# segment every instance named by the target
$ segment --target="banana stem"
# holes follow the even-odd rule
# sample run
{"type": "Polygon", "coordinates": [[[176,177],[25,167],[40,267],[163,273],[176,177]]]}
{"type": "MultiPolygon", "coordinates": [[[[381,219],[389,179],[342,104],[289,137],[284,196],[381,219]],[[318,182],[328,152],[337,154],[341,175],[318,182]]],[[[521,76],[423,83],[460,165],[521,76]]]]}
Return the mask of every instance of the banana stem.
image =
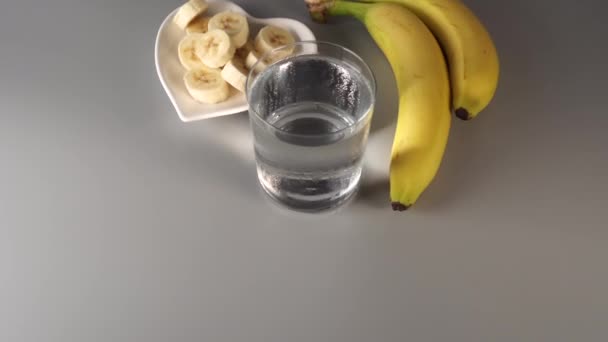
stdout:
{"type": "Polygon", "coordinates": [[[323,23],[327,21],[327,16],[352,16],[362,21],[364,20],[366,12],[369,8],[369,4],[346,1],[338,0],[305,0],[309,10],[310,14],[314,21],[323,23]]]}

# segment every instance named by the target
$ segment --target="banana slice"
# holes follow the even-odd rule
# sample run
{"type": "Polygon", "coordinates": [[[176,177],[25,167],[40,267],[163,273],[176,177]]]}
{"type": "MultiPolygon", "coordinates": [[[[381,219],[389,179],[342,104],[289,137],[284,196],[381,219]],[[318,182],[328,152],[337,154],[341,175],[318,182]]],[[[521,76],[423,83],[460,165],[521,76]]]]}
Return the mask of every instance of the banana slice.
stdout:
{"type": "Polygon", "coordinates": [[[256,71],[259,72],[262,70],[266,67],[265,63],[260,63],[256,65],[256,63],[260,60],[261,56],[259,52],[254,49],[248,53],[248,54],[245,60],[245,64],[247,68],[247,69],[251,70],[255,65],[256,67],[256,71]]]}
{"type": "Polygon", "coordinates": [[[248,74],[248,71],[244,63],[240,58],[234,58],[227,63],[221,71],[221,75],[225,81],[238,90],[245,93],[245,87],[248,74]]]}
{"type": "Polygon", "coordinates": [[[186,32],[189,34],[194,33],[204,33],[208,32],[208,23],[211,18],[211,17],[202,16],[198,16],[191,22],[190,22],[186,28],[186,32]]]}
{"type": "Polygon", "coordinates": [[[196,33],[189,36],[194,36],[199,37],[199,42],[196,46],[196,54],[205,65],[212,68],[218,68],[224,66],[229,60],[233,58],[235,52],[235,48],[226,32],[217,29],[213,29],[204,34],[196,33]]]}
{"type": "Polygon", "coordinates": [[[196,53],[198,44],[200,45],[202,33],[197,33],[195,34],[187,35],[181,40],[178,46],[178,56],[181,63],[187,70],[191,70],[197,68],[205,67],[205,64],[201,60],[196,53]]]}
{"type": "Polygon", "coordinates": [[[282,54],[273,53],[265,55],[254,48],[248,53],[245,59],[245,66],[250,70],[255,67],[255,71],[259,73],[263,70],[268,66],[274,63],[289,56],[289,54],[280,53],[282,54]]]}
{"type": "Polygon", "coordinates": [[[219,69],[214,69],[205,67],[201,67],[187,72],[184,77],[184,83],[190,95],[197,101],[208,104],[213,104],[221,102],[227,99],[230,93],[229,86],[223,78],[219,69]]]}
{"type": "Polygon", "coordinates": [[[284,56],[279,56],[275,55],[263,57],[265,55],[254,49],[250,51],[245,60],[245,66],[250,70],[254,67],[256,72],[260,72],[268,66],[273,63],[279,60],[284,58],[284,56]]]}
{"type": "Polygon", "coordinates": [[[184,29],[199,15],[207,10],[208,6],[206,0],[189,0],[188,2],[181,6],[176,14],[173,19],[173,21],[176,25],[182,29],[184,29]]]}
{"type": "MultiPolygon", "coordinates": [[[[293,44],[295,40],[291,33],[284,29],[274,26],[266,26],[260,30],[254,41],[254,45],[255,49],[262,53],[266,53],[274,49],[282,46],[287,45],[293,44]]],[[[286,56],[294,52],[293,51],[293,47],[280,52],[286,56]]]]}
{"type": "Polygon", "coordinates": [[[210,20],[208,26],[210,30],[217,29],[225,31],[230,37],[235,47],[238,48],[242,47],[247,41],[249,34],[249,28],[247,20],[243,15],[234,12],[224,11],[213,16],[210,20]]]}
{"type": "Polygon", "coordinates": [[[254,48],[253,42],[249,39],[242,47],[237,49],[235,53],[235,57],[239,57],[242,61],[246,61],[246,59],[248,55],[254,48]]]}

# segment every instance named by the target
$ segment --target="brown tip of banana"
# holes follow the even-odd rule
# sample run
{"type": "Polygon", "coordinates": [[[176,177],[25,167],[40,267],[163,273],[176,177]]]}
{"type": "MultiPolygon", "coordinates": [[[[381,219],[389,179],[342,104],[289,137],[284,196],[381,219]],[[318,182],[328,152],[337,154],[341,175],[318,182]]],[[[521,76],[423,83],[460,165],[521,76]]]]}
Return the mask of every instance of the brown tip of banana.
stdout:
{"type": "Polygon", "coordinates": [[[399,211],[401,212],[406,210],[410,208],[412,206],[408,206],[398,202],[392,202],[392,209],[395,211],[399,211]]]}
{"type": "Polygon", "coordinates": [[[309,13],[313,21],[320,23],[326,23],[328,15],[327,14],[327,9],[331,1],[325,0],[305,0],[309,13]]]}
{"type": "Polygon", "coordinates": [[[462,108],[458,108],[455,112],[455,115],[459,118],[463,120],[467,121],[473,118],[471,114],[466,109],[462,108]]]}

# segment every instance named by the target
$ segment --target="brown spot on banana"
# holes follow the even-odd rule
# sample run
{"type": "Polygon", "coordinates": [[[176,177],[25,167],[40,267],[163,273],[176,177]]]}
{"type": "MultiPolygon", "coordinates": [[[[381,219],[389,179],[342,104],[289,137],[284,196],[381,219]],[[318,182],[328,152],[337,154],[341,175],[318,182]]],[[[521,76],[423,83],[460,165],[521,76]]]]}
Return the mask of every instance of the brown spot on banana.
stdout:
{"type": "Polygon", "coordinates": [[[455,115],[459,118],[466,121],[472,119],[472,117],[469,112],[469,111],[464,108],[459,108],[455,110],[455,115]]]}
{"type": "Polygon", "coordinates": [[[392,202],[392,209],[395,211],[399,211],[401,212],[406,210],[410,208],[411,207],[398,202],[392,202]]]}

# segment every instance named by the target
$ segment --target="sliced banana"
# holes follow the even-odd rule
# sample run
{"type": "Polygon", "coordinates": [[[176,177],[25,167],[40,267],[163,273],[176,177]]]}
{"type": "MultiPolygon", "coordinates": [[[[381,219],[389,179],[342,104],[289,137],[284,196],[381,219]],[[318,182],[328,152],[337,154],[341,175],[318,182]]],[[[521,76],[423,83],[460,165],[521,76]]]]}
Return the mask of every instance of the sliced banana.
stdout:
{"type": "Polygon", "coordinates": [[[249,39],[242,47],[237,49],[234,56],[239,58],[243,61],[245,61],[248,55],[254,48],[253,42],[249,39]]]}
{"type": "Polygon", "coordinates": [[[178,46],[178,56],[181,63],[187,70],[198,68],[205,67],[205,65],[198,56],[196,52],[197,50],[197,46],[201,44],[202,35],[204,35],[200,33],[185,36],[180,42],[178,46]]]}
{"type": "Polygon", "coordinates": [[[196,54],[205,65],[212,68],[218,68],[224,66],[229,60],[233,58],[235,52],[235,48],[226,32],[217,29],[213,29],[204,34],[200,33],[196,33],[189,36],[194,35],[201,38],[199,42],[196,46],[196,54]]]}
{"type": "Polygon", "coordinates": [[[225,11],[217,14],[212,17],[209,22],[208,25],[209,30],[217,29],[225,31],[230,37],[235,47],[238,48],[242,47],[247,41],[249,34],[249,28],[247,20],[243,15],[233,12],[225,11]]]}
{"type": "Polygon", "coordinates": [[[213,104],[221,102],[225,100],[229,97],[230,91],[229,86],[223,78],[219,69],[215,69],[204,67],[188,71],[184,77],[184,83],[190,95],[197,101],[208,104],[213,104]]]}
{"type": "Polygon", "coordinates": [[[260,59],[260,55],[257,51],[253,50],[251,50],[248,54],[245,60],[245,64],[247,68],[247,69],[251,70],[258,61],[260,59]]]}
{"type": "Polygon", "coordinates": [[[206,11],[208,7],[206,0],[190,0],[180,7],[174,17],[173,21],[176,25],[182,29],[184,29],[199,15],[206,11]]]}
{"type": "Polygon", "coordinates": [[[186,32],[189,34],[194,33],[204,33],[208,32],[208,23],[211,18],[211,17],[202,16],[198,16],[191,22],[190,22],[186,28],[186,32]]]}
{"type": "Polygon", "coordinates": [[[221,75],[225,81],[238,90],[245,93],[245,87],[248,74],[248,71],[244,63],[240,58],[234,58],[227,63],[221,71],[221,75]]]}
{"type": "MultiPolygon", "coordinates": [[[[284,29],[274,26],[266,26],[260,30],[254,41],[254,45],[255,49],[262,53],[266,53],[274,49],[282,46],[287,45],[293,44],[295,40],[291,33],[284,29]]],[[[293,53],[293,47],[280,52],[285,55],[282,57],[284,57],[293,53]]]]}
{"type": "Polygon", "coordinates": [[[246,58],[245,63],[246,67],[250,70],[254,69],[258,73],[265,69],[268,65],[272,63],[272,59],[271,61],[267,56],[264,60],[260,60],[262,59],[262,54],[255,49],[254,49],[249,52],[249,53],[246,58]]]}

